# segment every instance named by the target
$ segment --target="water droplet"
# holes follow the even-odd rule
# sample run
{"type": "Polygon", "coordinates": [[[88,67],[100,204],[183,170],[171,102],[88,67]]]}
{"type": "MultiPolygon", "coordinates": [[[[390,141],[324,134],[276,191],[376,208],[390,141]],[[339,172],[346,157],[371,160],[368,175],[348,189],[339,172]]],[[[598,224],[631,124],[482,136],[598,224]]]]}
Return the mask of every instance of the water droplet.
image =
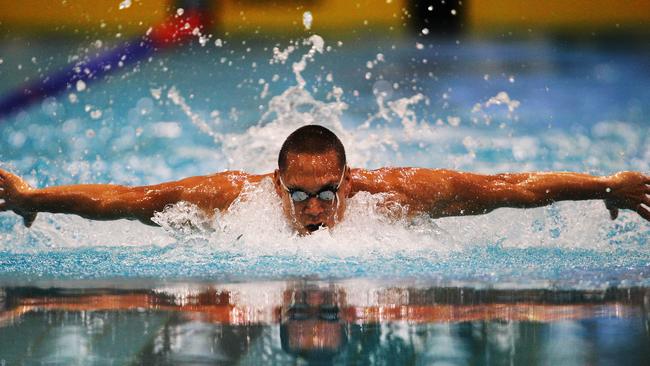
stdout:
{"type": "Polygon", "coordinates": [[[311,12],[309,11],[307,11],[303,13],[303,24],[306,30],[310,30],[312,25],[313,20],[313,16],[311,12]]]}
{"type": "Polygon", "coordinates": [[[123,0],[119,5],[119,10],[121,10],[126,9],[131,7],[132,3],[132,1],[130,0],[123,0]]]}
{"type": "Polygon", "coordinates": [[[76,83],[76,89],[78,92],[82,92],[83,91],[86,89],[86,83],[82,80],[78,80],[76,83]]]}

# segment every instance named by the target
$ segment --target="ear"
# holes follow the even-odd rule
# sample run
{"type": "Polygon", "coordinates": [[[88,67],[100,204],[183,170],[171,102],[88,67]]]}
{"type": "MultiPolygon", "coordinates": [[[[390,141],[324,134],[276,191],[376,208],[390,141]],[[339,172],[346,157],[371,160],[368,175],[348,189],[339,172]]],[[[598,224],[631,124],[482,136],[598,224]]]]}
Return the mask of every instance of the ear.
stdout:
{"type": "Polygon", "coordinates": [[[345,182],[344,186],[345,196],[348,198],[352,189],[352,176],[350,167],[346,165],[344,175],[344,182],[345,182]]]}
{"type": "Polygon", "coordinates": [[[275,169],[273,176],[273,181],[276,192],[278,195],[278,196],[282,197],[282,195],[283,189],[280,182],[280,174],[278,169],[275,169]]]}

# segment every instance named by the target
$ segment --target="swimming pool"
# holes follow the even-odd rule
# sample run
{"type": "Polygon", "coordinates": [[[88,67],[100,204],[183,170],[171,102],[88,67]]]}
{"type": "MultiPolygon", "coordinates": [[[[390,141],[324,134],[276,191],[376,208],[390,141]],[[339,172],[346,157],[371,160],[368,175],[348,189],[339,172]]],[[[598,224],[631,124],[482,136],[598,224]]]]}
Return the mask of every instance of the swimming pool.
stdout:
{"type": "MultiPolygon", "coordinates": [[[[289,132],[306,123],[319,123],[334,130],[345,143],[351,165],[372,168],[390,165],[457,169],[486,173],[539,170],[573,170],[605,175],[620,170],[649,171],[650,51],[646,42],[584,42],[543,39],[527,40],[387,38],[373,36],[350,39],[307,37],[298,40],[225,38],[202,47],[197,43],[178,52],[164,53],[101,82],[80,86],[0,122],[0,166],[27,177],[33,185],[112,182],[123,184],[147,184],[236,168],[256,173],[272,171],[280,144],[289,132]],[[303,59],[304,70],[293,65],[303,59]]],[[[424,363],[434,362],[423,355],[434,346],[417,346],[416,333],[459,352],[442,358],[448,362],[499,363],[493,360],[470,361],[464,356],[485,357],[495,349],[468,346],[459,334],[477,332],[495,337],[501,359],[549,361],[526,352],[542,344],[553,351],[556,331],[580,349],[623,350],[620,344],[601,345],[598,334],[633,339],[628,362],[642,364],[641,345],[647,342],[648,286],[650,282],[650,225],[630,212],[611,222],[602,202],[563,203],[531,210],[500,209],[486,216],[391,222],[373,209],[377,197],[360,194],[353,199],[347,219],[338,228],[302,238],[294,236],[284,225],[269,182],[248,192],[253,200],[239,202],[213,222],[202,222],[191,206],[178,206],[159,215],[160,229],[126,221],[92,222],[73,216],[41,214],[31,229],[24,229],[15,215],[0,213],[0,281],[6,310],[40,297],[40,303],[66,303],[65,294],[81,298],[89,293],[114,293],[124,284],[131,295],[161,293],[174,300],[184,293],[233,293],[230,311],[236,311],[241,296],[263,303],[246,311],[264,313],[283,306],[279,298],[293,280],[307,279],[325,287],[345,288],[345,293],[383,299],[371,304],[360,300],[346,309],[393,308],[425,305],[424,313],[438,311],[439,297],[411,300],[428,291],[506,291],[509,301],[477,301],[482,305],[510,309],[518,303],[536,304],[538,291],[573,291],[581,296],[542,301],[541,305],[574,307],[575,316],[526,319],[501,315],[472,318],[423,318],[421,325],[406,316],[366,321],[350,316],[351,324],[375,324],[374,337],[393,337],[424,363]],[[513,346],[523,335],[545,334],[547,342],[513,346]],[[587,306],[590,291],[597,291],[597,309],[587,306]],[[628,326],[637,330],[626,335],[615,333],[628,326]],[[181,290],[159,290],[177,283],[181,290]],[[625,299],[626,288],[639,294],[625,299]]],[[[249,322],[188,320],[178,308],[155,309],[142,305],[157,301],[143,298],[143,304],[112,313],[108,306],[84,319],[52,319],[59,342],[89,345],[86,361],[99,357],[102,341],[114,361],[121,358],[112,351],[152,355],[165,323],[182,324],[177,332],[246,332],[264,333],[256,347],[279,349],[276,317],[246,318],[249,322]],[[114,341],[84,340],[77,335],[93,331],[97,318],[124,334],[150,329],[152,337],[130,350],[114,341]]],[[[12,89],[29,77],[55,70],[75,55],[82,57],[112,46],[95,40],[75,41],[4,40],[0,45],[0,92],[12,89]]],[[[73,307],[35,307],[11,318],[0,333],[0,345],[41,326],[46,319],[76,313],[73,307]]],[[[245,350],[236,359],[249,365],[268,353],[245,350]]],[[[0,359],[48,361],[37,355],[0,353],[0,359]]],[[[393,350],[393,342],[377,343],[371,357],[380,358],[393,350]]],[[[564,357],[566,363],[581,364],[588,358],[585,352],[564,357]]],[[[462,310],[467,303],[457,300],[445,303],[462,310]]],[[[493,310],[469,309],[484,315],[493,310]]],[[[291,362],[286,354],[278,362],[291,362]]]]}

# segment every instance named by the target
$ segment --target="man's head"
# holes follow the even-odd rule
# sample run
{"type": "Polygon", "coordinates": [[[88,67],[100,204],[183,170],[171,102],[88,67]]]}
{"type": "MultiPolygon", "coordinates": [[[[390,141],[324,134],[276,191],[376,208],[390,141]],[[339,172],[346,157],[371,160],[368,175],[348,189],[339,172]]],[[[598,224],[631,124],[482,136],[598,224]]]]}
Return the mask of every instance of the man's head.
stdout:
{"type": "Polygon", "coordinates": [[[346,205],[346,199],[351,189],[349,169],[346,165],[346,159],[344,147],[336,135],[325,127],[314,125],[307,125],[296,130],[285,140],[279,154],[278,165],[274,178],[276,190],[282,200],[283,208],[285,213],[296,230],[302,235],[317,230],[320,226],[331,227],[343,218],[346,205]]]}
{"type": "Polygon", "coordinates": [[[310,283],[288,288],[283,294],[283,299],[280,316],[280,336],[282,349],[292,355],[299,356],[312,364],[331,364],[333,359],[342,351],[347,344],[348,340],[345,317],[341,309],[345,304],[345,291],[333,287],[325,288],[310,283]]]}

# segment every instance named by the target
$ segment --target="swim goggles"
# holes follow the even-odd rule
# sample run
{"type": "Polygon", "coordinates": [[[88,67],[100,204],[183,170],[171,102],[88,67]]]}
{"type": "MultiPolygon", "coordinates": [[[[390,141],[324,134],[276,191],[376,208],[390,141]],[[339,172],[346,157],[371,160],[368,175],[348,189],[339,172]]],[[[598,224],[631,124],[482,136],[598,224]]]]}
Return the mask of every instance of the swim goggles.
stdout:
{"type": "Polygon", "coordinates": [[[291,306],[286,313],[287,320],[302,321],[310,319],[316,319],[329,322],[336,322],[340,320],[339,316],[340,312],[339,308],[334,304],[323,304],[317,307],[310,306],[302,303],[296,303],[291,306]]]}
{"type": "Polygon", "coordinates": [[[296,189],[291,189],[287,188],[283,181],[280,175],[280,182],[283,189],[288,192],[293,202],[302,202],[312,197],[316,197],[321,200],[329,202],[333,201],[336,197],[337,192],[341,185],[345,176],[345,167],[343,173],[338,183],[335,187],[329,187],[322,190],[316,193],[309,193],[302,190],[296,189]]]}

